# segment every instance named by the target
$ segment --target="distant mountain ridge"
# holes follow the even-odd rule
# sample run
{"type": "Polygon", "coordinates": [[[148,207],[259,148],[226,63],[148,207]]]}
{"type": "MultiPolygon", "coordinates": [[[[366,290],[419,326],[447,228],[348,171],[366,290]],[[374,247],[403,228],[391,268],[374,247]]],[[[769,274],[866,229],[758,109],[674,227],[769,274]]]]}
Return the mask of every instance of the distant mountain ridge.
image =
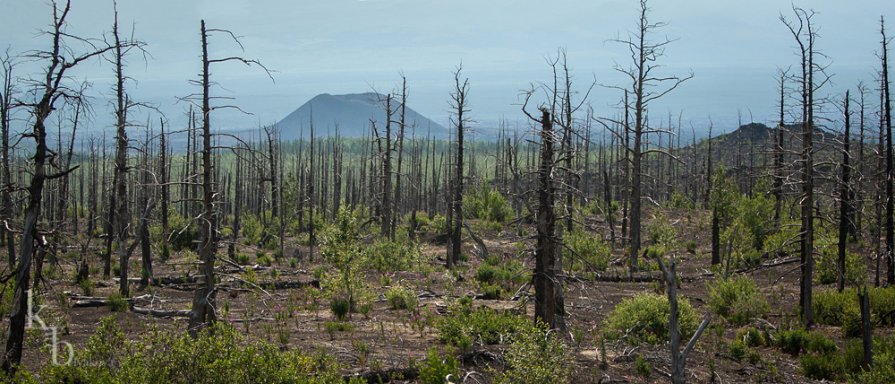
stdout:
{"type": "MultiPolygon", "coordinates": [[[[316,136],[326,136],[335,135],[337,127],[340,135],[344,137],[366,137],[370,135],[371,120],[375,121],[380,134],[384,133],[386,120],[385,105],[386,95],[371,92],[354,94],[334,95],[326,93],[317,95],[292,112],[276,124],[283,140],[295,140],[310,137],[310,126],[313,122],[316,136]]],[[[445,127],[418,113],[408,106],[405,115],[407,129],[415,127],[417,137],[425,136],[430,129],[433,136],[439,138],[447,137],[448,131],[445,127]]],[[[393,111],[392,122],[400,119],[398,107],[400,103],[393,98],[392,105],[393,111]]],[[[392,124],[397,135],[398,124],[392,124]]]]}

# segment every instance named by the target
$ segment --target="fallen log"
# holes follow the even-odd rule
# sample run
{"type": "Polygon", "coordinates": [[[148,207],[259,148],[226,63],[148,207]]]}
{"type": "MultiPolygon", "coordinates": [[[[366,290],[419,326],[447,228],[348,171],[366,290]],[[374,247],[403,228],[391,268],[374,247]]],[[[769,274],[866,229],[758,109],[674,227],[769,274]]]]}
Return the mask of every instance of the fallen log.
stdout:
{"type": "Polygon", "coordinates": [[[740,273],[746,273],[751,272],[762,269],[771,268],[783,265],[800,262],[800,257],[789,257],[791,258],[778,259],[767,262],[754,267],[740,269],[735,272],[740,273]]]}
{"type": "Polygon", "coordinates": [[[162,317],[166,318],[175,317],[189,317],[191,311],[187,310],[160,310],[156,309],[133,306],[131,309],[134,313],[153,316],[156,317],[162,317]]]}
{"type": "Polygon", "coordinates": [[[308,281],[284,281],[262,282],[258,284],[261,288],[268,289],[298,289],[308,287],[312,287],[318,289],[320,288],[320,282],[317,280],[310,280],[308,281]]]}

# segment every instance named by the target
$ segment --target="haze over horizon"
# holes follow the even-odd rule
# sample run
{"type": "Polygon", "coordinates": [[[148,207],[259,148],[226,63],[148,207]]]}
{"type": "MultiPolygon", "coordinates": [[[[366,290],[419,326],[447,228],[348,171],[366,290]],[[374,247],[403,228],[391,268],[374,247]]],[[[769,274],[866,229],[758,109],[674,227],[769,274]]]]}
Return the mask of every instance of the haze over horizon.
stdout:
{"type": "MultiPolygon", "coordinates": [[[[131,98],[157,105],[174,126],[183,126],[188,105],[176,99],[198,90],[187,82],[199,73],[199,19],[205,19],[210,28],[229,29],[242,38],[244,53],[224,35],[212,37],[210,51],[217,56],[240,54],[260,61],[274,72],[275,84],[260,70],[233,63],[214,68],[213,79],[222,85],[215,94],[237,98],[232,102],[254,115],[243,115],[233,111],[216,112],[214,125],[223,129],[245,129],[275,123],[318,94],[391,92],[399,86],[401,72],[407,76],[411,105],[417,111],[447,127],[453,70],[462,62],[464,76],[469,77],[471,117],[481,125],[492,125],[501,118],[524,125],[517,95],[534,83],[550,81],[552,72],[544,58],[557,55],[557,48],[565,48],[577,90],[583,94],[591,82],[607,85],[627,85],[613,65],[628,66],[627,48],[608,40],[625,35],[635,24],[638,9],[634,2],[617,0],[557,0],[548,6],[540,2],[504,0],[478,1],[395,0],[267,1],[230,0],[185,2],[161,0],[151,2],[119,1],[119,18],[124,32],[146,42],[150,58],[130,57],[126,73],[136,81],[128,85],[131,98]]],[[[769,0],[738,3],[694,0],[651,1],[651,20],[669,23],[654,37],[675,39],[660,62],[666,75],[694,73],[695,77],[652,106],[650,116],[656,122],[681,114],[686,129],[689,123],[702,130],[709,115],[721,131],[733,129],[740,112],[743,120],[767,123],[776,120],[776,68],[798,65],[792,36],[778,19],[781,14],[792,18],[791,3],[769,0]]],[[[862,80],[873,90],[879,44],[879,16],[892,16],[891,3],[881,0],[854,2],[823,0],[795,4],[816,11],[815,24],[821,28],[817,47],[830,58],[829,73],[835,77],[820,93],[837,97],[862,80]]],[[[46,2],[1,0],[0,31],[11,54],[48,47],[48,40],[36,33],[52,19],[50,7],[46,2]]],[[[112,65],[96,62],[78,67],[73,76],[93,83],[94,119],[99,128],[112,128],[110,108],[112,65]]],[[[74,2],[68,32],[85,37],[96,37],[112,29],[112,1],[74,2]]],[[[611,115],[621,95],[618,90],[596,86],[588,99],[598,115],[611,115]]],[[[18,76],[38,75],[42,67],[24,62],[17,70],[18,76]]],[[[151,110],[134,114],[133,121],[145,121],[151,110]]]]}

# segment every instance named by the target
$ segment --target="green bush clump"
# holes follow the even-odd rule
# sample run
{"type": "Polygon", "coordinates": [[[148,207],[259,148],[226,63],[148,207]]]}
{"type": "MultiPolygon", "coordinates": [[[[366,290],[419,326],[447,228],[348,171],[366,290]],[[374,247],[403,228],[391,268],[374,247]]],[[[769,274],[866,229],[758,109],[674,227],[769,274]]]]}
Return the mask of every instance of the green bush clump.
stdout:
{"type": "Polygon", "coordinates": [[[860,318],[860,313],[855,289],[846,289],[841,292],[834,290],[820,290],[815,292],[813,301],[815,316],[815,321],[821,324],[840,326],[853,320],[849,318],[860,318]]]}
{"type": "Polygon", "coordinates": [[[256,261],[259,265],[263,266],[268,267],[272,266],[273,262],[273,258],[270,256],[266,254],[262,254],[256,257],[256,261]]]}
{"type": "Polygon", "coordinates": [[[684,209],[693,209],[694,205],[693,201],[688,197],[682,193],[676,191],[672,193],[671,197],[666,204],[669,208],[684,209]]]}
{"type": "Polygon", "coordinates": [[[485,183],[480,187],[475,189],[469,194],[463,197],[463,202],[464,210],[475,218],[487,221],[502,223],[512,216],[513,212],[505,197],[496,190],[491,188],[485,183]]]}
{"type": "MultiPolygon", "coordinates": [[[[814,282],[820,284],[832,284],[837,282],[839,273],[838,260],[838,233],[826,227],[822,227],[819,233],[816,237],[815,243],[818,250],[818,254],[815,258],[815,265],[814,282]]],[[[865,283],[866,267],[858,254],[846,251],[845,264],[845,284],[851,286],[860,286],[865,283]]]]}
{"type": "MultiPolygon", "coordinates": [[[[847,288],[840,292],[832,289],[817,291],[814,296],[815,319],[818,323],[842,327],[845,337],[855,337],[860,335],[860,310],[856,288],[847,288]]],[[[868,289],[870,305],[871,322],[883,326],[895,326],[895,287],[873,287],[868,289]]]]}
{"type": "MultiPolygon", "coordinates": [[[[296,351],[282,351],[275,345],[262,341],[249,341],[231,326],[219,321],[210,328],[200,332],[197,338],[193,339],[185,333],[154,330],[148,332],[139,340],[131,341],[124,339],[122,331],[114,319],[104,319],[94,335],[89,340],[84,350],[76,351],[74,363],[67,365],[47,365],[39,374],[40,382],[76,383],[181,383],[343,383],[338,364],[330,357],[323,355],[309,355],[296,351]]],[[[39,382],[33,377],[23,377],[21,382],[39,382]]]]}
{"type": "Polygon", "coordinates": [[[611,246],[592,233],[588,233],[581,230],[575,230],[563,238],[564,244],[571,252],[569,259],[571,260],[569,268],[573,271],[605,271],[608,267],[611,260],[611,246]]]}
{"type": "Polygon", "coordinates": [[[508,368],[496,378],[495,382],[500,383],[549,384],[554,383],[558,384],[567,382],[571,371],[571,365],[564,345],[561,338],[555,332],[549,331],[543,323],[511,336],[512,342],[504,355],[508,368]]]}
{"type": "Polygon", "coordinates": [[[126,298],[121,295],[121,294],[116,292],[112,294],[108,297],[108,306],[112,312],[126,312],[129,306],[129,303],[126,298]]]}
{"type": "Polygon", "coordinates": [[[797,255],[799,251],[799,235],[800,223],[793,221],[781,222],[780,229],[769,234],[765,239],[763,245],[763,251],[773,256],[780,256],[797,255]]]}
{"type": "MultiPolygon", "coordinates": [[[[641,293],[633,297],[624,299],[613,310],[604,322],[604,333],[606,338],[612,340],[625,339],[632,344],[637,344],[643,342],[650,344],[658,344],[668,339],[669,335],[668,325],[670,309],[667,296],[650,293],[641,293]]],[[[689,339],[697,327],[697,320],[695,312],[687,299],[681,297],[678,301],[679,315],[679,324],[681,331],[682,339],[689,339]]]]}
{"type": "Polygon", "coordinates": [[[442,384],[448,382],[449,375],[455,378],[459,375],[459,364],[452,354],[447,353],[443,356],[435,347],[428,350],[427,356],[420,368],[420,382],[424,384],[442,384]]]}
{"type": "Polygon", "coordinates": [[[783,352],[793,355],[797,355],[807,352],[812,352],[824,354],[833,352],[837,349],[835,343],[820,333],[806,331],[802,329],[789,330],[781,331],[776,334],[777,343],[783,352]]]}
{"type": "Polygon", "coordinates": [[[858,383],[875,384],[889,384],[895,382],[895,335],[891,335],[887,337],[875,337],[873,348],[874,365],[869,369],[862,371],[856,371],[850,381],[858,383]]]}
{"type": "Polygon", "coordinates": [[[840,353],[835,353],[836,349],[828,349],[802,355],[799,360],[801,372],[807,377],[819,380],[841,381],[856,373],[862,372],[863,354],[863,346],[861,340],[850,340],[845,345],[844,350],[840,353]]]}
{"type": "Polygon", "coordinates": [[[659,245],[669,247],[673,246],[677,239],[677,231],[668,218],[663,213],[658,213],[646,227],[647,234],[654,245],[659,245]]]}
{"type": "Polygon", "coordinates": [[[385,295],[387,301],[392,309],[398,310],[407,309],[411,309],[415,310],[418,304],[418,299],[415,293],[410,289],[398,286],[389,288],[385,295]]]}
{"type": "Polygon", "coordinates": [[[498,256],[492,254],[477,268],[474,278],[480,285],[480,289],[487,299],[496,299],[500,297],[502,292],[514,290],[518,285],[530,280],[532,273],[516,260],[505,260],[498,256]]]}
{"type": "Polygon", "coordinates": [[[736,339],[742,341],[746,346],[753,347],[759,347],[768,345],[770,337],[767,332],[754,327],[746,327],[738,330],[736,334],[736,339]]]}
{"type": "Polygon", "coordinates": [[[420,263],[421,253],[417,244],[403,242],[384,240],[378,240],[364,249],[364,266],[369,269],[384,273],[384,272],[405,271],[420,263]]]}
{"type": "Polygon", "coordinates": [[[745,275],[731,278],[718,280],[709,285],[709,293],[708,304],[714,312],[728,320],[731,324],[740,325],[749,323],[752,319],[765,315],[769,309],[769,305],[758,289],[753,279],[745,275]]]}
{"type": "Polygon", "coordinates": [[[451,345],[456,346],[463,350],[470,348],[473,344],[486,345],[502,343],[515,334],[526,331],[533,326],[529,319],[522,316],[509,314],[484,307],[475,310],[465,311],[458,311],[449,316],[439,319],[436,325],[439,341],[451,345]]]}
{"type": "Polygon", "coordinates": [[[488,264],[483,264],[479,266],[476,272],[475,279],[481,283],[494,283],[497,279],[499,271],[498,267],[488,264]]]}
{"type": "Polygon", "coordinates": [[[351,308],[351,304],[348,299],[340,297],[333,297],[330,301],[330,307],[331,311],[336,318],[341,321],[347,319],[349,313],[351,308]]]}
{"type": "MultiPolygon", "coordinates": [[[[869,289],[870,310],[874,322],[884,326],[895,326],[895,286],[884,287],[886,288],[876,287],[869,289]]],[[[857,300],[857,296],[854,296],[855,300],[857,300]]]]}
{"type": "Polygon", "coordinates": [[[166,242],[172,246],[175,251],[179,251],[185,249],[192,249],[194,243],[198,241],[199,235],[198,225],[191,219],[182,216],[172,209],[169,214],[169,226],[171,233],[161,233],[161,226],[157,226],[158,230],[156,234],[160,242],[166,242]]]}

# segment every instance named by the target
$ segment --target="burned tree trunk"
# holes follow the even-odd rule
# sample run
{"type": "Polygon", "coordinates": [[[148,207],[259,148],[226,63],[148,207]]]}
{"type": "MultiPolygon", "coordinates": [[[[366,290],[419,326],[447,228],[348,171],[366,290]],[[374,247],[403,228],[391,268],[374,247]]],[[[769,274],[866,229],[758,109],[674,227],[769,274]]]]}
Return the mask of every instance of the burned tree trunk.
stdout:
{"type": "Polygon", "coordinates": [[[685,369],[687,356],[695,346],[696,342],[711,321],[711,313],[708,312],[683,350],[680,349],[681,333],[679,322],[679,313],[677,291],[676,263],[673,257],[667,267],[662,261],[661,257],[656,259],[663,274],[663,278],[665,282],[665,288],[669,302],[669,326],[670,346],[672,358],[672,371],[671,376],[673,384],[681,384],[686,382],[685,369]]]}
{"type": "Polygon", "coordinates": [[[6,246],[8,257],[8,269],[14,268],[16,260],[15,243],[15,233],[7,229],[9,220],[13,214],[12,183],[10,157],[10,143],[9,139],[12,102],[13,82],[13,63],[9,57],[5,57],[0,62],[3,71],[2,86],[0,90],[0,168],[0,200],[0,219],[7,221],[0,226],[0,235],[6,246]]]}
{"type": "Polygon", "coordinates": [[[210,85],[209,70],[210,61],[208,57],[207,31],[205,25],[205,21],[201,19],[202,71],[201,75],[202,97],[202,113],[203,117],[202,128],[202,194],[203,211],[199,221],[199,233],[200,239],[199,252],[199,260],[200,284],[194,294],[193,305],[189,321],[189,332],[194,338],[201,327],[216,320],[215,300],[216,296],[214,269],[215,255],[217,246],[216,237],[212,227],[215,220],[216,212],[214,205],[214,186],[212,178],[212,163],[210,115],[211,111],[209,89],[210,85]]]}
{"type": "Polygon", "coordinates": [[[47,144],[47,133],[45,122],[55,108],[58,100],[64,97],[76,97],[63,83],[68,71],[85,61],[108,52],[113,46],[98,48],[79,56],[73,55],[71,51],[65,49],[64,40],[71,36],[64,31],[67,24],[66,19],[70,10],[70,2],[66,2],[62,10],[53,5],[53,21],[52,30],[47,33],[52,40],[52,48],[41,54],[41,59],[48,61],[45,77],[37,83],[36,101],[27,105],[32,109],[33,123],[29,136],[34,139],[35,145],[32,160],[31,179],[27,189],[28,197],[24,215],[21,246],[19,254],[19,263],[16,271],[6,347],[2,359],[2,369],[7,373],[12,372],[21,361],[25,331],[26,317],[29,312],[30,297],[29,284],[32,260],[38,235],[37,227],[41,210],[42,198],[45,182],[69,174],[73,169],[64,169],[56,173],[48,173],[48,162],[50,154],[47,144]]]}
{"type": "Polygon", "coordinates": [[[883,105],[881,107],[881,116],[885,116],[886,136],[886,149],[885,153],[886,159],[886,220],[885,224],[887,271],[887,283],[891,285],[895,284],[895,217],[895,201],[893,201],[893,178],[895,178],[895,173],[893,173],[893,159],[890,92],[889,88],[887,54],[889,41],[886,35],[883,16],[880,20],[881,27],[882,43],[881,65],[882,67],[881,74],[882,82],[881,87],[883,105]]]}
{"type": "Polygon", "coordinates": [[[454,109],[455,117],[454,123],[456,127],[457,150],[454,165],[455,169],[450,208],[452,220],[449,224],[450,228],[450,245],[446,263],[449,270],[460,259],[461,249],[461,231],[463,218],[462,207],[463,186],[464,178],[463,171],[464,135],[465,125],[468,121],[468,102],[467,98],[469,89],[468,79],[461,80],[462,65],[454,73],[454,90],[451,95],[451,104],[454,109]]]}
{"type": "Polygon", "coordinates": [[[838,276],[837,287],[839,292],[843,291],[845,285],[846,265],[846,248],[851,218],[851,203],[853,195],[850,185],[850,129],[849,93],[847,90],[844,103],[844,116],[843,159],[841,165],[840,196],[840,206],[838,244],[838,276]]]}
{"type": "Polygon", "coordinates": [[[128,169],[127,162],[128,139],[126,131],[127,121],[127,105],[128,101],[124,91],[123,56],[118,31],[118,22],[116,9],[113,33],[116,45],[115,52],[116,84],[116,143],[114,200],[115,204],[110,209],[116,212],[114,216],[110,217],[110,221],[112,222],[119,253],[119,293],[124,297],[129,297],[128,274],[128,258],[126,242],[129,223],[128,209],[127,178],[128,169]]]}
{"type": "Polygon", "coordinates": [[[540,136],[542,140],[538,176],[538,187],[537,240],[535,255],[536,262],[534,274],[535,300],[535,319],[553,328],[556,324],[555,317],[556,312],[555,289],[556,278],[554,268],[556,260],[555,254],[557,246],[555,235],[555,224],[556,218],[554,209],[555,197],[555,186],[553,180],[554,156],[554,136],[551,113],[546,109],[542,109],[540,136]]]}

